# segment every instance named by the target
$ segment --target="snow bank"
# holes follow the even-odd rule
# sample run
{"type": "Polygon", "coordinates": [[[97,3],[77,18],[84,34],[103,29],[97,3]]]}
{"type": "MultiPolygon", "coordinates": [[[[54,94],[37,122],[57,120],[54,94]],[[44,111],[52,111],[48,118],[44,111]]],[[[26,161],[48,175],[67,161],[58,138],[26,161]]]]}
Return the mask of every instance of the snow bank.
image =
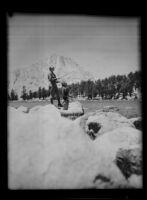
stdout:
{"type": "Polygon", "coordinates": [[[85,132],[89,135],[93,135],[92,136],[94,139],[98,136],[113,130],[117,128],[126,127],[131,127],[135,128],[135,127],[131,121],[126,118],[121,115],[121,114],[115,112],[111,112],[101,111],[102,110],[94,112],[93,113],[89,113],[85,115],[79,119],[77,119],[77,121],[85,132]]]}
{"type": "MultiPolygon", "coordinates": [[[[99,137],[95,140],[94,139],[93,144],[97,145],[98,146],[102,149],[104,148],[104,152],[105,150],[106,152],[105,147],[108,151],[108,149],[109,147],[114,149],[114,151],[117,151],[119,147],[120,148],[124,147],[125,148],[129,148],[136,145],[141,146],[141,138],[142,136],[140,131],[136,129],[129,127],[120,127],[122,128],[118,128],[109,132],[106,133],[108,134],[105,134],[99,137]],[[107,148],[106,147],[106,143],[107,144],[107,148]]],[[[110,155],[111,153],[113,151],[110,151],[110,155]]]]}
{"type": "MultiPolygon", "coordinates": [[[[117,162],[117,155],[120,150],[121,149],[125,149],[123,150],[129,151],[136,148],[141,148],[141,142],[142,144],[141,137],[141,132],[133,128],[129,127],[121,127],[123,128],[118,128],[103,135],[99,137],[95,140],[93,142],[93,147],[95,148],[96,154],[100,156],[102,164],[100,164],[99,174],[110,179],[111,184],[107,184],[106,188],[122,187],[124,188],[133,187],[133,181],[130,176],[128,180],[127,177],[124,181],[124,173],[123,174],[121,170],[122,169],[117,166],[116,168],[117,162]],[[121,175],[120,176],[120,171],[121,171],[121,175]],[[123,177],[121,177],[122,173],[123,177]]],[[[138,177],[138,173],[132,171],[131,173],[130,171],[130,175],[137,175],[135,179],[134,187],[136,188],[140,188],[142,187],[141,178],[140,179],[141,175],[140,173],[138,177]]],[[[143,157],[140,157],[135,160],[135,163],[132,163],[133,168],[135,166],[134,164],[138,162],[141,162],[142,158],[143,157]]],[[[122,161],[122,165],[124,163],[126,172],[128,167],[127,167],[126,163],[122,161]]],[[[128,160],[131,164],[131,160],[130,158],[130,162],[128,158],[128,160]]],[[[99,189],[99,184],[98,187],[99,189]]]]}
{"type": "MultiPolygon", "coordinates": [[[[133,180],[135,180],[135,187],[140,187],[140,178],[137,177],[127,180],[115,162],[117,152],[121,147],[128,148],[141,145],[141,133],[133,127],[123,118],[116,120],[117,117],[109,113],[104,112],[103,115],[106,115],[105,121],[105,125],[109,125],[106,120],[107,118],[112,119],[118,123],[124,120],[124,123],[127,127],[114,128],[114,130],[104,128],[107,134],[103,134],[95,140],[91,140],[84,130],[81,126],[81,121],[82,117],[73,121],[67,118],[61,117],[60,111],[54,105],[49,105],[45,106],[32,108],[28,114],[24,113],[10,107],[8,108],[9,116],[8,125],[9,135],[8,140],[9,156],[8,154],[9,162],[9,168],[8,179],[9,188],[14,189],[59,189],[66,188],[64,189],[85,188],[116,188],[133,187],[133,180]]],[[[87,123],[101,119],[102,119],[102,113],[99,113],[99,119],[95,116],[90,116],[87,123]]]]}
{"type": "Polygon", "coordinates": [[[71,102],[70,104],[69,102],[69,106],[68,110],[64,110],[62,109],[60,110],[61,116],[68,117],[72,119],[76,119],[75,118],[80,116],[84,114],[84,111],[82,106],[80,102],[71,102]],[[72,117],[74,118],[71,118],[72,117]]]}
{"type": "Polygon", "coordinates": [[[139,120],[140,121],[141,121],[141,117],[136,117],[128,119],[130,120],[130,122],[134,123],[134,122],[139,120]]]}
{"type": "Polygon", "coordinates": [[[9,105],[7,109],[8,113],[12,113],[17,111],[16,108],[10,106],[9,105]]]}
{"type": "Polygon", "coordinates": [[[26,112],[24,113],[28,112],[28,108],[23,106],[20,106],[16,109],[21,112],[26,112]]]}
{"type": "MultiPolygon", "coordinates": [[[[50,188],[59,187],[75,187],[77,184],[77,179],[72,180],[73,176],[77,177],[80,169],[82,160],[87,160],[86,156],[83,156],[85,153],[88,154],[88,147],[87,143],[92,142],[85,135],[79,132],[79,128],[68,119],[61,117],[59,111],[54,106],[50,105],[49,106],[45,106],[39,109],[36,114],[32,113],[24,114],[18,118],[13,111],[14,116],[13,121],[11,117],[10,119],[9,128],[10,126],[9,147],[9,160],[10,168],[9,181],[10,188],[45,188],[52,187],[50,188]],[[27,116],[28,120],[25,120],[24,116],[27,116]],[[19,120],[22,123],[18,123],[19,120]]],[[[78,179],[79,182],[79,176],[78,179]]]]}
{"type": "Polygon", "coordinates": [[[29,110],[29,113],[33,113],[37,111],[43,107],[39,105],[37,106],[35,106],[29,110]]]}
{"type": "Polygon", "coordinates": [[[129,119],[131,123],[133,123],[136,128],[140,130],[142,130],[142,118],[140,117],[135,117],[137,118],[133,118],[129,119]]]}
{"type": "Polygon", "coordinates": [[[136,175],[135,174],[131,175],[132,176],[128,179],[129,185],[129,187],[138,188],[142,188],[143,186],[143,177],[140,175],[136,175]]]}

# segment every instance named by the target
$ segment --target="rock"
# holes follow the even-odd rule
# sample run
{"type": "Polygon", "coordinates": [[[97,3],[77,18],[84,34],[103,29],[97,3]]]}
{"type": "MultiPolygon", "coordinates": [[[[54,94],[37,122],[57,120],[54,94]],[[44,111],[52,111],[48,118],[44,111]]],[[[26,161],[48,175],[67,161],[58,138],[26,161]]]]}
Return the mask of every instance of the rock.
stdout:
{"type": "Polygon", "coordinates": [[[115,112],[110,112],[100,111],[102,110],[86,114],[78,119],[77,119],[81,127],[84,131],[86,133],[93,139],[96,139],[98,135],[99,136],[105,133],[113,130],[119,127],[130,127],[135,128],[135,126],[126,118],[120,114],[115,112]]]}
{"type": "Polygon", "coordinates": [[[133,118],[129,119],[131,123],[133,123],[136,128],[137,129],[142,130],[142,121],[141,117],[135,117],[137,118],[133,118]]]}
{"type": "Polygon", "coordinates": [[[140,130],[142,130],[142,121],[140,120],[138,120],[134,122],[135,127],[140,130]]]}
{"type": "Polygon", "coordinates": [[[84,110],[81,103],[79,102],[73,102],[69,103],[69,105],[68,110],[66,110],[60,109],[61,116],[66,117],[73,120],[79,117],[80,116],[84,115],[84,110]]]}
{"type": "Polygon", "coordinates": [[[116,163],[118,167],[119,167],[121,171],[127,179],[133,174],[140,175],[142,174],[142,160],[141,149],[139,146],[138,148],[126,149],[119,149],[118,153],[117,151],[116,159],[116,163]]]}
{"type": "MultiPolygon", "coordinates": [[[[115,164],[117,168],[113,175],[113,170],[112,172],[107,174],[105,169],[101,169],[99,174],[97,175],[101,175],[104,176],[104,180],[103,178],[95,177],[95,184],[98,184],[98,188],[120,188],[137,187],[134,185],[139,185],[137,186],[141,188],[140,181],[141,180],[137,179],[133,186],[133,181],[132,183],[128,182],[128,179],[133,173],[138,175],[142,175],[142,171],[141,166],[142,168],[141,153],[141,133],[140,131],[130,127],[121,127],[123,128],[118,128],[114,130],[102,135],[92,142],[95,149],[97,155],[103,155],[103,168],[110,168],[110,165],[106,167],[106,163],[112,164],[113,163],[115,164]],[[119,155],[118,151],[119,152],[124,149],[128,151],[126,154],[128,153],[128,156],[130,160],[126,159],[128,164],[128,170],[124,170],[124,174],[122,171],[124,167],[125,159],[120,159],[120,163],[116,158],[126,157],[124,156],[119,155]],[[123,180],[123,179],[117,170],[118,168],[120,172],[121,172],[125,180],[123,180]],[[114,163],[119,163],[118,165],[114,163]],[[122,170],[120,169],[122,166],[122,170]]],[[[113,168],[114,170],[114,165],[113,168]]]]}
{"type": "Polygon", "coordinates": [[[89,136],[93,139],[95,139],[97,134],[98,134],[99,129],[100,131],[101,125],[100,124],[95,122],[92,122],[88,124],[87,129],[86,131],[89,136]]]}

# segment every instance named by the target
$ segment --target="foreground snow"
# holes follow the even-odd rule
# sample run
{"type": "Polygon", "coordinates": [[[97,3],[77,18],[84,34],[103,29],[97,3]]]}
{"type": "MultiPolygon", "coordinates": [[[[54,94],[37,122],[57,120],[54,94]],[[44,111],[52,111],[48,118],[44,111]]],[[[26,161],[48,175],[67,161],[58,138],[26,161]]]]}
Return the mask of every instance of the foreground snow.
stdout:
{"type": "Polygon", "coordinates": [[[14,189],[25,188],[29,189],[36,188],[42,189],[61,188],[120,188],[118,187],[125,188],[131,187],[138,188],[142,187],[142,174],[133,174],[127,179],[116,164],[116,156],[120,148],[127,149],[141,147],[141,132],[135,128],[131,122],[117,113],[113,112],[97,112],[85,115],[73,121],[69,119],[62,117],[60,111],[52,105],[48,105],[46,106],[38,106],[31,109],[29,113],[25,113],[24,109],[16,109],[8,106],[8,114],[9,118],[8,123],[8,127],[9,135],[8,140],[9,156],[9,188],[14,189]],[[100,123],[100,129],[97,134],[95,140],[91,140],[88,134],[89,123],[100,123]]]}

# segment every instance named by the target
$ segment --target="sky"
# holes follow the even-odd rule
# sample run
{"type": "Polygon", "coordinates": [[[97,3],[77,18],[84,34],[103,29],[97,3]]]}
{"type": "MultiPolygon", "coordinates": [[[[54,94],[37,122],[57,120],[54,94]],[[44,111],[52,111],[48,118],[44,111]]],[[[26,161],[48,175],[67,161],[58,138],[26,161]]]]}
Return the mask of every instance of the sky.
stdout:
{"type": "Polygon", "coordinates": [[[140,69],[140,46],[139,42],[140,36],[139,32],[140,20],[139,18],[107,17],[94,16],[66,15],[15,15],[12,17],[8,17],[8,66],[11,71],[17,68],[25,68],[38,61],[46,58],[55,53],[63,56],[70,57],[86,70],[87,70],[93,74],[95,78],[104,78],[112,75],[127,74],[132,71],[133,72],[140,69]]]}

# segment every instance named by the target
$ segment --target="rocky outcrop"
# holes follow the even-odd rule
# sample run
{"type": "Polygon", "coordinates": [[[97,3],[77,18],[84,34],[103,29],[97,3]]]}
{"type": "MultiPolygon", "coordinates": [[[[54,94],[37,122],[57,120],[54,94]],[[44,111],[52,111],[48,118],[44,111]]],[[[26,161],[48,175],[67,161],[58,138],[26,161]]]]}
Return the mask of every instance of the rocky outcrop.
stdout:
{"type": "Polygon", "coordinates": [[[109,108],[107,108],[103,110],[99,110],[91,113],[86,114],[78,119],[77,120],[84,131],[86,133],[93,139],[95,139],[99,136],[103,134],[113,130],[117,128],[126,127],[130,127],[135,128],[135,126],[131,123],[129,119],[126,118],[120,114],[116,112],[114,112],[114,108],[112,112],[109,111],[109,108]]]}
{"type": "Polygon", "coordinates": [[[142,130],[142,118],[140,117],[135,117],[137,118],[133,118],[129,119],[131,123],[133,123],[136,128],[137,129],[142,130]]]}
{"type": "Polygon", "coordinates": [[[116,156],[116,164],[119,168],[123,174],[127,179],[133,174],[140,175],[142,174],[142,155],[141,148],[139,147],[135,147],[137,148],[123,149],[119,149],[116,156]]]}

